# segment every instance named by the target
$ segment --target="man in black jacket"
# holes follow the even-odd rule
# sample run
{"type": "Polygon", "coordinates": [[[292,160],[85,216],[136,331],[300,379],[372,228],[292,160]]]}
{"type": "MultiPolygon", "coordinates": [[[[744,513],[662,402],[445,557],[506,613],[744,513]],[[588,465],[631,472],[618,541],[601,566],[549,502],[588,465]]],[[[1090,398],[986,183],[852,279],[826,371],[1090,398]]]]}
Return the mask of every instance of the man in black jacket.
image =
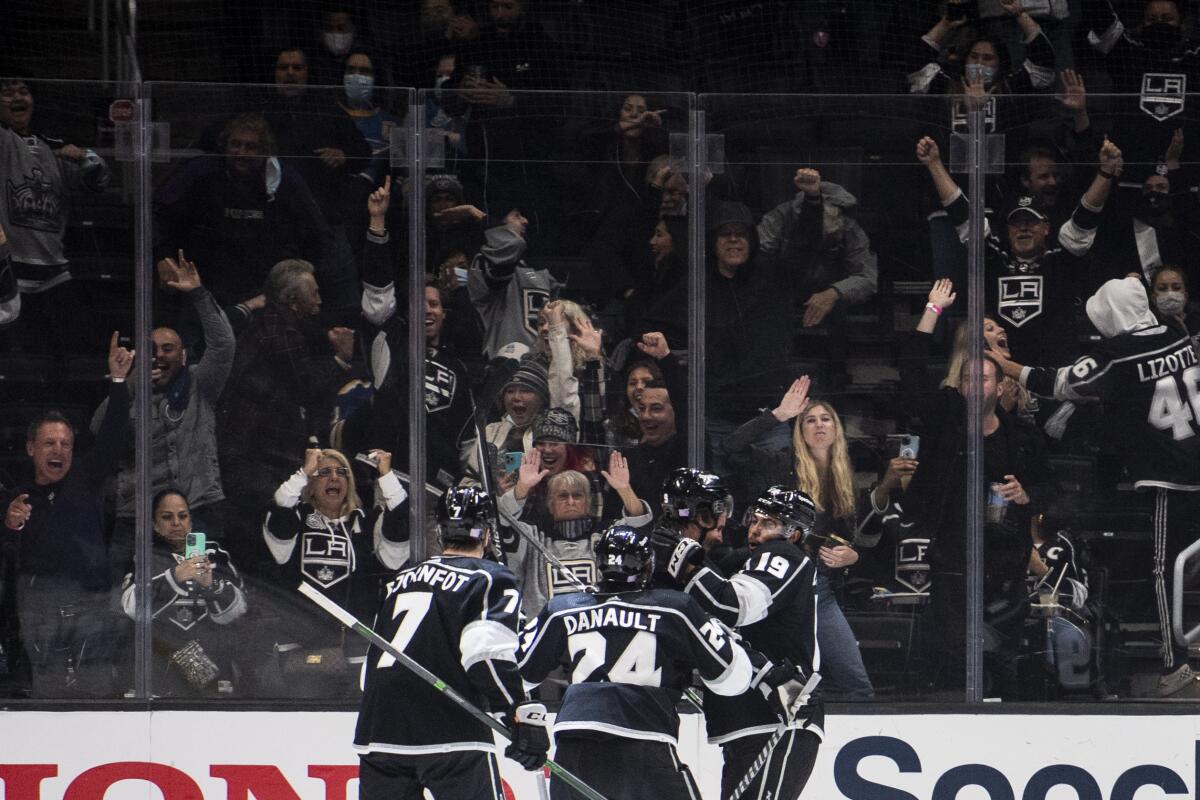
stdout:
{"type": "MultiPolygon", "coordinates": [[[[989,501],[989,515],[984,528],[984,619],[998,636],[995,648],[985,654],[985,664],[992,678],[991,692],[1010,699],[1015,689],[1015,648],[1025,610],[1024,579],[1032,545],[1029,522],[1038,513],[1051,477],[1044,444],[1037,430],[997,407],[1001,370],[995,360],[985,354],[982,365],[984,484],[972,489],[989,501]]],[[[930,676],[936,688],[962,691],[964,677],[967,551],[967,532],[970,521],[966,514],[966,422],[967,400],[971,395],[973,369],[979,365],[966,361],[958,389],[944,388],[936,399],[937,409],[923,417],[931,422],[922,433],[920,462],[904,497],[904,507],[929,535],[932,591],[928,620],[930,676]]]]}
{"type": "Polygon", "coordinates": [[[107,659],[113,652],[107,593],[111,587],[107,562],[103,502],[103,483],[115,468],[127,437],[130,397],[125,381],[133,362],[134,353],[118,345],[118,333],[112,333],[108,357],[110,379],[107,409],[93,448],[76,464],[74,460],[74,426],[59,412],[46,411],[28,426],[26,449],[33,465],[34,481],[18,485],[8,501],[0,543],[16,547],[18,561],[16,599],[22,645],[31,670],[33,697],[111,696],[112,663],[107,659]]]}

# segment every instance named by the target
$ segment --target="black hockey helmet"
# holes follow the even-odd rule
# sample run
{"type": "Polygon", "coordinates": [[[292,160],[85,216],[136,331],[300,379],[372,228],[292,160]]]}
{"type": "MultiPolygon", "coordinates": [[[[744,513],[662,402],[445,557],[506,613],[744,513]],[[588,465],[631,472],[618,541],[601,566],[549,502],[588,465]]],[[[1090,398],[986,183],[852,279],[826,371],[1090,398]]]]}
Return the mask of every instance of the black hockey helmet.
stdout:
{"type": "Polygon", "coordinates": [[[777,520],[781,523],[785,537],[796,530],[801,530],[803,539],[810,536],[816,519],[816,510],[815,503],[806,493],[780,485],[776,485],[769,488],[749,505],[742,523],[749,527],[753,516],[758,513],[777,520]]]}
{"type": "Polygon", "coordinates": [[[483,542],[485,531],[495,529],[495,518],[492,499],[480,486],[452,486],[446,490],[439,501],[437,516],[443,544],[452,543],[479,544],[483,542]]]}
{"type": "Polygon", "coordinates": [[[648,584],[654,570],[655,559],[650,534],[626,524],[612,524],[601,533],[595,544],[596,559],[601,576],[601,589],[608,592],[629,591],[643,588],[648,584]]]}
{"type": "Polygon", "coordinates": [[[662,516],[664,520],[680,522],[695,522],[703,527],[713,527],[721,513],[733,514],[733,498],[719,475],[692,468],[678,468],[669,473],[663,484],[662,516]]]}

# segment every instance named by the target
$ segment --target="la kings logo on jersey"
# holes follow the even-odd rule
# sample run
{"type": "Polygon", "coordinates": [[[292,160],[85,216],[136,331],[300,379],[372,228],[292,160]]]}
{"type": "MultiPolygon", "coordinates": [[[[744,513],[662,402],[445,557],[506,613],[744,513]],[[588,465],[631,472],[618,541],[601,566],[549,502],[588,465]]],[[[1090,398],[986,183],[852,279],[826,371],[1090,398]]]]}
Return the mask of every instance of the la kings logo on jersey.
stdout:
{"type": "MultiPolygon", "coordinates": [[[[583,585],[592,585],[596,583],[598,578],[596,565],[594,559],[586,558],[584,559],[565,559],[561,560],[562,565],[574,575],[583,585]]],[[[549,588],[549,596],[553,597],[559,594],[578,592],[579,586],[567,578],[558,567],[547,562],[545,566],[547,570],[547,584],[549,588]]]]}
{"type": "Polygon", "coordinates": [[[450,406],[455,394],[457,378],[454,372],[431,358],[426,360],[425,388],[425,403],[428,414],[444,410],[450,406]]]}
{"type": "Polygon", "coordinates": [[[54,232],[59,230],[63,218],[60,199],[52,189],[51,182],[40,168],[34,167],[31,175],[21,176],[21,182],[16,182],[11,177],[7,182],[7,201],[11,222],[15,226],[41,231],[54,232]]]}
{"type": "Polygon", "coordinates": [[[539,312],[549,303],[549,294],[545,289],[522,288],[522,306],[524,310],[524,325],[530,335],[537,335],[539,312]]]}
{"type": "Polygon", "coordinates": [[[1140,99],[1140,109],[1160,122],[1183,112],[1185,105],[1187,76],[1181,73],[1144,73],[1140,99]]]}
{"type": "MultiPolygon", "coordinates": [[[[323,518],[319,522],[325,529],[305,530],[301,536],[301,573],[322,588],[328,588],[347,578],[354,569],[353,547],[348,535],[341,533],[338,529],[325,526],[323,518]]],[[[310,528],[316,528],[314,517],[320,517],[311,513],[306,521],[310,528]]]]}
{"type": "Polygon", "coordinates": [[[1000,317],[1016,327],[1021,327],[1040,315],[1043,309],[1044,289],[1043,275],[1014,275],[998,277],[999,293],[997,310],[1000,317]]]}

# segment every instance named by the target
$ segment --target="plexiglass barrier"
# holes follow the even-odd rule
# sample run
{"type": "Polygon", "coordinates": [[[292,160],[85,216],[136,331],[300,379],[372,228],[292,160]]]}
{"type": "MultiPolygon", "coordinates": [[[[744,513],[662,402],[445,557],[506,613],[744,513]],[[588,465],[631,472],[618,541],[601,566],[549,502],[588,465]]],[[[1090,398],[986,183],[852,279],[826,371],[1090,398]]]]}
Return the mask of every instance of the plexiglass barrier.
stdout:
{"type": "Polygon", "coordinates": [[[772,486],[803,490],[815,502],[815,524],[794,534],[813,574],[825,699],[868,710],[873,702],[1050,701],[1187,696],[1186,637],[1194,621],[1187,588],[1200,402],[1187,285],[1195,270],[1189,220],[1196,212],[1183,103],[1089,96],[1073,83],[1061,95],[844,96],[514,92],[481,78],[455,91],[305,86],[283,74],[273,86],[146,83],[138,100],[115,86],[43,83],[4,85],[5,225],[14,281],[2,309],[22,309],[5,332],[6,514],[3,611],[5,690],[11,696],[354,703],[365,644],[295,590],[302,580],[368,621],[389,574],[440,549],[434,514],[447,487],[476,483],[495,496],[501,523],[495,551],[521,579],[526,613],[599,577],[589,540],[614,520],[649,525],[662,514],[664,477],[680,466],[712,471],[733,503],[698,531],[710,566],[727,575],[749,568],[770,538],[754,513],[772,486]]]}

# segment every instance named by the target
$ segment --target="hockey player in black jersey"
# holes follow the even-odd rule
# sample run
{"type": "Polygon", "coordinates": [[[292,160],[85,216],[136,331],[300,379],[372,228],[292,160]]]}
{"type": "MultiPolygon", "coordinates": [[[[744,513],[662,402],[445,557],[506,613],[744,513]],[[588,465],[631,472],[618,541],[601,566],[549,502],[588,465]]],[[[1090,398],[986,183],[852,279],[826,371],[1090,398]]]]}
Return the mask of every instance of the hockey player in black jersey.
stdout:
{"type": "MultiPolygon", "coordinates": [[[[513,720],[544,719],[544,707],[527,701],[515,660],[521,599],[513,574],[505,567],[482,557],[496,528],[491,498],[478,487],[452,487],[443,496],[437,512],[444,553],[395,574],[377,616],[374,629],[476,706],[490,711],[507,711],[506,721],[514,735],[504,754],[531,770],[541,768],[549,745],[545,727],[513,720]],[[527,713],[530,708],[540,709],[541,715],[527,713]]],[[[364,668],[364,693],[353,744],[360,755],[360,799],[365,800],[405,800],[422,797],[425,787],[439,800],[504,799],[490,729],[441,697],[439,692],[373,645],[364,668]]]]}
{"type": "Polygon", "coordinates": [[[1094,349],[1071,365],[1055,369],[1037,369],[997,357],[1005,373],[1017,378],[1034,394],[1066,400],[1101,400],[1102,426],[1110,432],[1137,489],[1156,491],[1153,572],[1163,649],[1163,674],[1156,691],[1159,696],[1200,696],[1200,678],[1187,663],[1187,648],[1173,638],[1170,610],[1175,559],[1182,549],[1200,537],[1200,360],[1187,334],[1163,323],[1152,314],[1145,286],[1138,278],[1130,277],[1106,282],[1085,304],[1088,317],[1104,338],[1094,349]]]}
{"type": "MultiPolygon", "coordinates": [[[[527,682],[540,682],[568,656],[572,675],[555,724],[556,761],[609,798],[628,800],[669,800],[700,797],[695,784],[676,752],[679,721],[675,707],[695,668],[711,693],[733,699],[753,687],[767,693],[794,680],[795,668],[789,664],[771,664],[757,652],[747,651],[690,598],[674,589],[646,588],[656,563],[649,534],[625,525],[612,525],[598,539],[596,553],[601,575],[601,595],[578,593],[555,596],[523,630],[519,655],[521,674],[527,682]]],[[[579,796],[556,778],[551,783],[552,800],[572,800],[579,796]]]]}
{"type": "MultiPolygon", "coordinates": [[[[802,674],[809,675],[820,670],[820,658],[816,635],[815,565],[798,543],[815,552],[825,542],[809,541],[817,509],[807,494],[781,486],[771,487],[750,506],[745,515],[751,554],[729,580],[705,562],[702,545],[705,495],[713,488],[711,479],[702,481],[707,488],[696,494],[664,492],[664,516],[675,515],[675,527],[682,535],[668,565],[668,574],[685,585],[685,592],[725,624],[736,627],[747,643],[777,663],[785,660],[798,666],[802,674]]],[[[721,745],[723,751],[722,798],[730,798],[780,724],[770,704],[753,693],[737,699],[706,694],[704,704],[709,742],[721,745]]],[[[823,734],[823,712],[818,701],[787,722],[787,730],[749,786],[742,789],[741,798],[798,798],[810,776],[823,734]]]]}

